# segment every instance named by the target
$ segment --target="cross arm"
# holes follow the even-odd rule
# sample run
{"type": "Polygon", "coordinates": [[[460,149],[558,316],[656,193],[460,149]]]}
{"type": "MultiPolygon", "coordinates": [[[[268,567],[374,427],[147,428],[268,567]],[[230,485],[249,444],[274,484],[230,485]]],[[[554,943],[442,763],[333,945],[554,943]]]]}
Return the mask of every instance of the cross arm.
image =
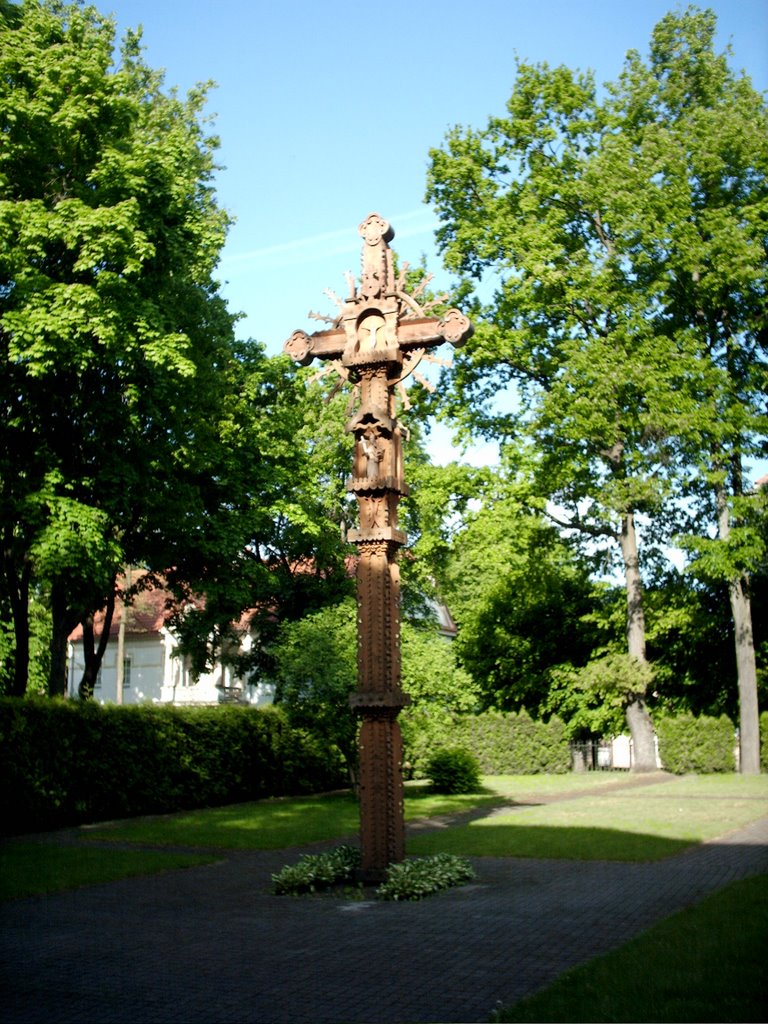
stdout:
{"type": "MultiPolygon", "coordinates": [[[[439,319],[435,317],[418,317],[400,320],[397,325],[397,345],[403,353],[413,349],[432,347],[448,342],[458,348],[471,336],[473,329],[470,320],[458,310],[450,309],[439,319]]],[[[295,331],[284,345],[284,350],[293,360],[301,365],[308,365],[314,359],[337,359],[343,357],[349,345],[349,336],[342,327],[316,332],[310,335],[301,330],[295,331]]]]}
{"type": "Polygon", "coordinates": [[[447,341],[455,347],[462,346],[474,331],[469,319],[457,309],[450,309],[439,319],[435,317],[423,317],[401,320],[398,326],[398,344],[403,351],[440,345],[447,341]]]}
{"type": "Polygon", "coordinates": [[[325,331],[314,332],[311,336],[301,330],[295,331],[284,345],[284,351],[297,363],[301,365],[308,365],[314,358],[327,359],[335,359],[341,357],[345,349],[347,341],[344,329],[333,329],[325,331]]]}

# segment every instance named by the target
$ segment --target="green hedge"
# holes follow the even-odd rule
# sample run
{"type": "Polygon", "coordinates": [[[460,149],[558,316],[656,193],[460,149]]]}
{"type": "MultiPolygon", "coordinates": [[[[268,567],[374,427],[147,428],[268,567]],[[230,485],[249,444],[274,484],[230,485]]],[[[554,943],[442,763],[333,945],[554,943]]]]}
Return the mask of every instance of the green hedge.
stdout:
{"type": "Polygon", "coordinates": [[[733,724],[727,716],[722,715],[718,718],[704,716],[696,717],[688,712],[674,716],[663,716],[655,720],[654,724],[658,738],[660,759],[665,770],[678,774],[693,773],[735,772],[735,733],[733,724]]]}
{"type": "Polygon", "coordinates": [[[760,735],[761,749],[760,758],[762,771],[768,772],[768,712],[762,712],[759,719],[760,725],[760,735]]]}
{"type": "Polygon", "coordinates": [[[477,715],[453,715],[406,710],[401,717],[404,742],[404,759],[408,774],[418,778],[427,775],[427,765],[431,756],[442,748],[459,746],[470,751],[478,761],[482,774],[516,774],[565,773],[570,770],[570,751],[564,723],[555,716],[547,722],[536,721],[523,709],[519,713],[490,710],[477,715]]]}
{"type": "Polygon", "coordinates": [[[60,827],[85,822],[248,800],[262,797],[323,791],[345,785],[345,776],[338,750],[312,734],[291,726],[279,708],[181,708],[144,705],[120,707],[89,702],[0,698],[0,830],[6,834],[60,827]]]}

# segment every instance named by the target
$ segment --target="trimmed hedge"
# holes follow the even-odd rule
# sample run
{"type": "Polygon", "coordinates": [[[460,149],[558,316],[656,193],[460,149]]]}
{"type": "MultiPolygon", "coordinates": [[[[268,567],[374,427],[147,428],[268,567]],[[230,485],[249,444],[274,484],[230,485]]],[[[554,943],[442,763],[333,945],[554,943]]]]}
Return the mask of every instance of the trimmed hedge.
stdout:
{"type": "Polygon", "coordinates": [[[463,747],[477,759],[482,774],[512,774],[567,773],[570,769],[570,749],[564,723],[554,715],[548,722],[534,721],[523,708],[519,713],[490,710],[477,715],[427,715],[419,711],[403,713],[404,760],[409,773],[417,778],[428,775],[428,763],[431,756],[446,747],[463,747]]]}
{"type": "Polygon", "coordinates": [[[291,726],[281,709],[232,707],[188,708],[146,705],[118,706],[66,700],[0,698],[0,832],[7,834],[56,828],[80,823],[278,796],[331,790],[345,785],[345,772],[337,749],[314,735],[291,726]]]}
{"type": "Polygon", "coordinates": [[[727,716],[722,715],[718,718],[704,716],[696,717],[689,712],[676,715],[659,717],[654,723],[659,743],[659,756],[665,770],[678,774],[693,773],[703,774],[735,771],[735,733],[733,724],[727,716]]]}

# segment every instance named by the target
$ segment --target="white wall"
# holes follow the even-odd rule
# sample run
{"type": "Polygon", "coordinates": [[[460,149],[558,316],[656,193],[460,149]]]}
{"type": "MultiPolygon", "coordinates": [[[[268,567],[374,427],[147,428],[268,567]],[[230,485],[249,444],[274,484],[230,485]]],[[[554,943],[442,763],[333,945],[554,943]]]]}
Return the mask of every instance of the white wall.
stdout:
{"type": "MultiPolygon", "coordinates": [[[[123,691],[123,704],[160,703],[183,705],[209,705],[223,703],[230,697],[238,697],[247,704],[262,705],[272,703],[273,689],[269,684],[246,687],[244,681],[234,676],[231,669],[217,665],[213,672],[204,674],[195,680],[186,668],[183,659],[173,655],[175,642],[171,634],[165,629],[158,633],[127,636],[125,640],[125,655],[126,667],[123,691]]],[[[104,655],[99,682],[94,692],[94,698],[101,703],[117,703],[117,642],[112,638],[104,655]]],[[[82,642],[70,643],[69,682],[68,688],[70,695],[76,696],[84,665],[82,642]]]]}

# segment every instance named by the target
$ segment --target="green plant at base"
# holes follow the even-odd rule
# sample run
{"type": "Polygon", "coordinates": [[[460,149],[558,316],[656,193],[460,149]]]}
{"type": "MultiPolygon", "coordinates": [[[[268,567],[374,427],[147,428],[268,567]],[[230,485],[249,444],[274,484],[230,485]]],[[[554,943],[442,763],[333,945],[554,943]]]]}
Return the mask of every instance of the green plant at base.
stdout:
{"type": "Polygon", "coordinates": [[[273,892],[277,895],[293,895],[315,892],[351,880],[360,862],[360,853],[356,848],[348,845],[343,845],[324,853],[303,855],[295,865],[287,865],[278,873],[272,876],[273,892]]]}
{"type": "MultiPolygon", "coordinates": [[[[376,897],[383,900],[402,901],[417,900],[436,892],[461,884],[474,878],[475,873],[467,859],[449,854],[441,853],[433,856],[414,859],[390,865],[385,881],[376,889],[376,897]]],[[[352,881],[356,870],[360,864],[360,851],[346,844],[324,853],[303,855],[296,864],[286,866],[272,876],[272,890],[275,895],[302,895],[314,893],[352,881]]],[[[351,889],[347,885],[342,894],[353,899],[360,896],[360,889],[351,889]]]]}
{"type": "Polygon", "coordinates": [[[440,750],[430,758],[427,771],[432,783],[432,788],[438,792],[451,794],[474,792],[480,788],[480,770],[477,758],[468,750],[459,747],[440,750]]]}
{"type": "Polygon", "coordinates": [[[376,889],[376,897],[383,900],[402,901],[412,901],[420,899],[439,891],[473,880],[477,876],[467,859],[449,854],[437,854],[429,857],[406,860],[400,863],[393,864],[388,868],[386,880],[376,889]]]}

